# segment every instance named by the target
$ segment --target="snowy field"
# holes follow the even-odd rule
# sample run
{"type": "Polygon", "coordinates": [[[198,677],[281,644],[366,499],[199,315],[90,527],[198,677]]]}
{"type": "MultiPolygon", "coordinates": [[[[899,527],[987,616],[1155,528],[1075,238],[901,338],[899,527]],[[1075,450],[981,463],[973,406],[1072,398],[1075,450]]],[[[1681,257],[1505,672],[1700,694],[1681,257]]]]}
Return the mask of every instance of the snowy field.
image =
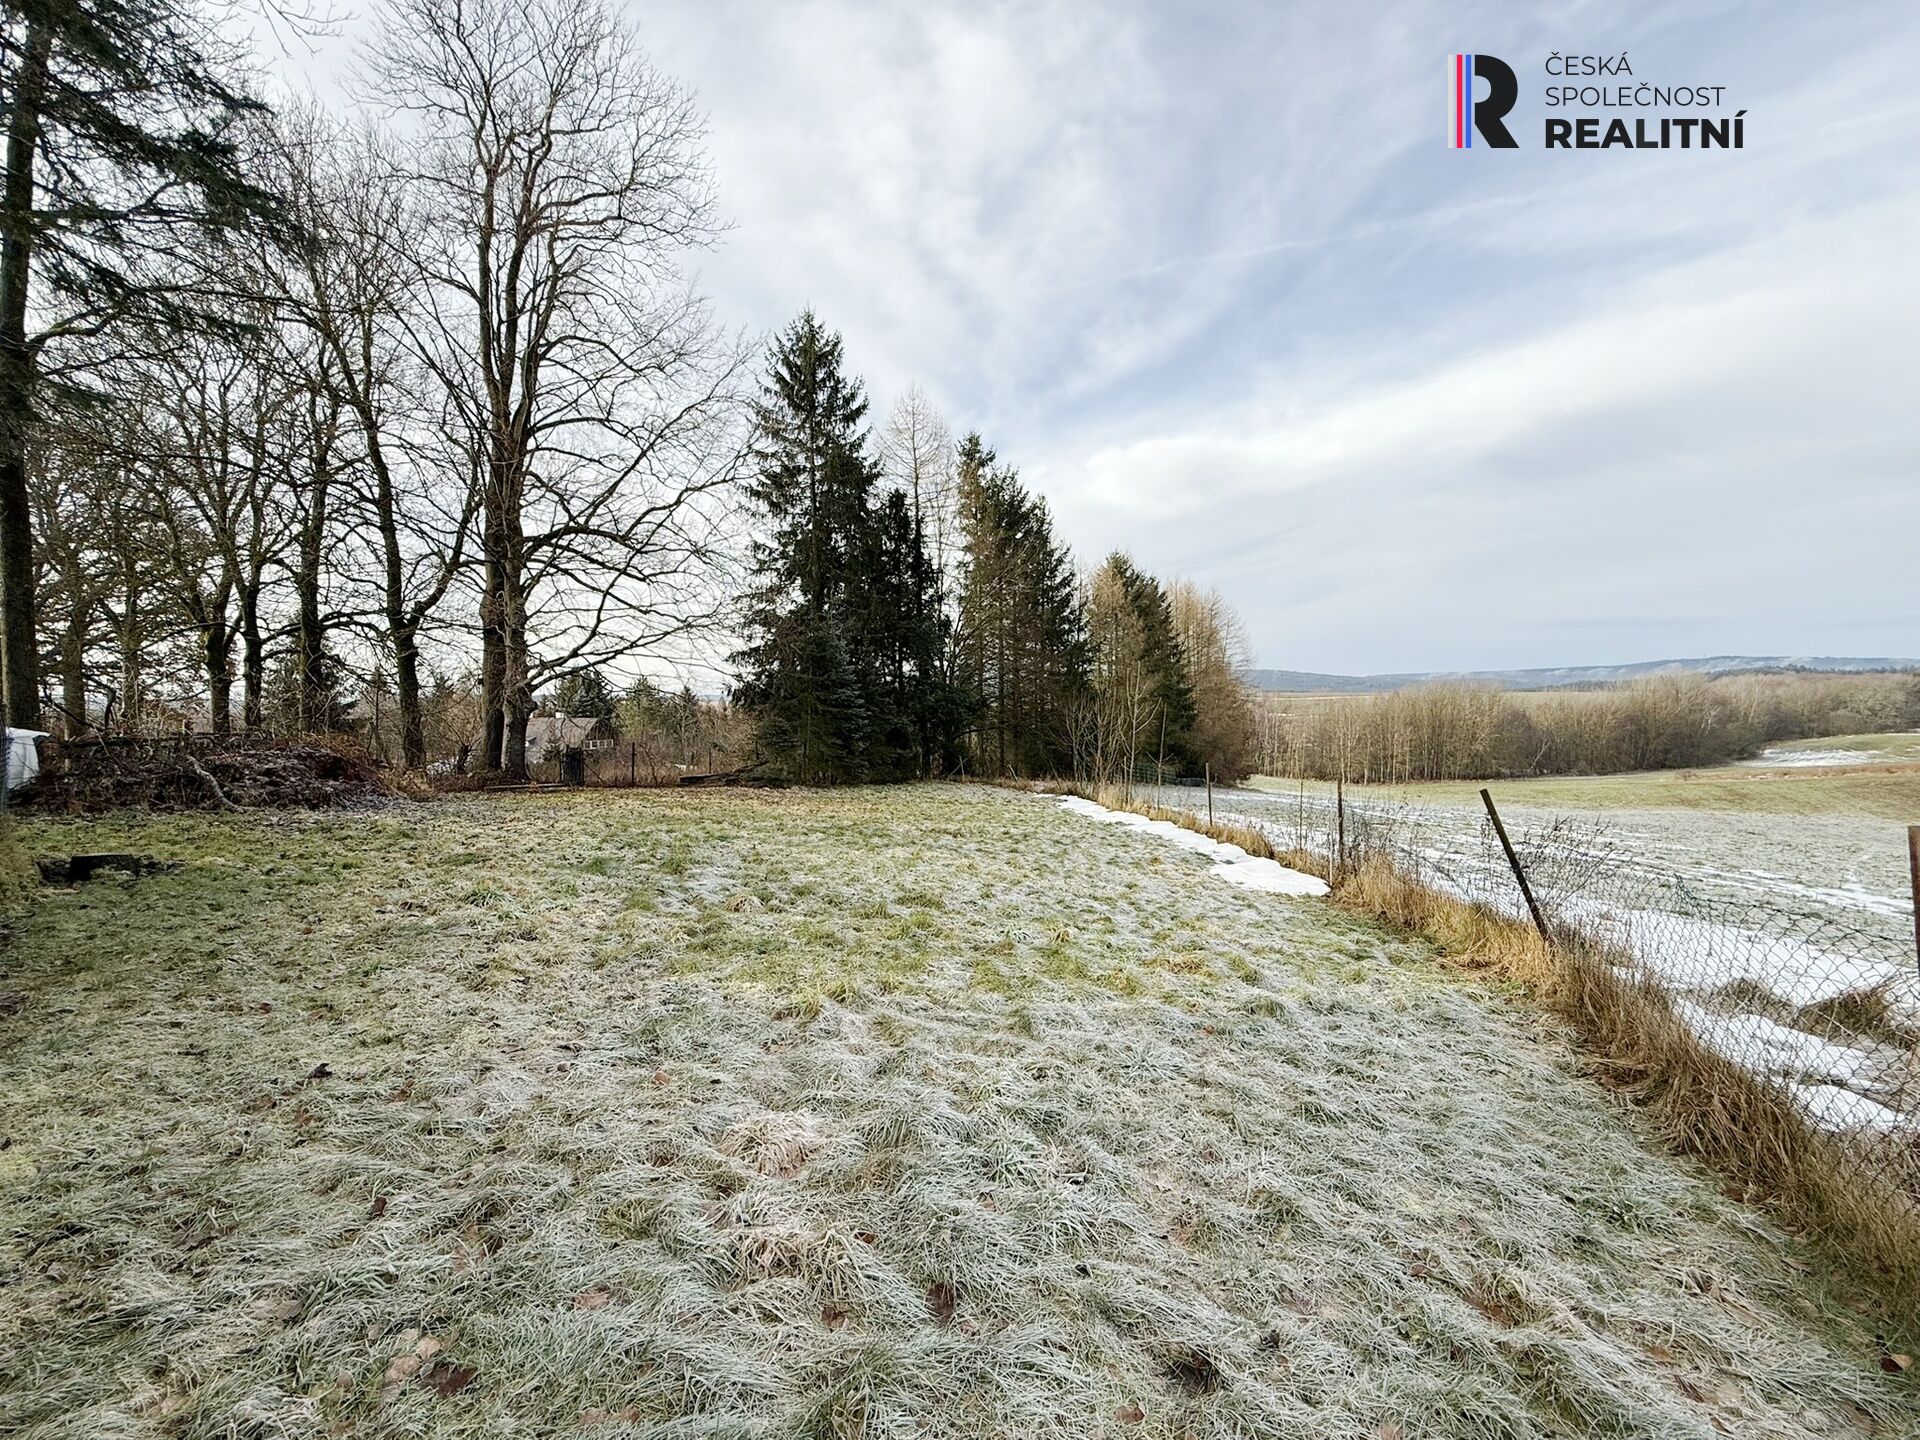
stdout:
{"type": "Polygon", "coordinates": [[[1792,742],[1770,747],[1754,759],[1740,763],[1743,768],[1826,768],[1852,766],[1913,764],[1920,761],[1920,732],[1892,732],[1792,742]]]}
{"type": "MultiPolygon", "coordinates": [[[[1565,812],[1536,809],[1493,785],[1516,844],[1533,856],[1535,888],[1560,916],[1614,943],[1675,992],[1701,1036],[1722,1053],[1787,1087],[1819,1124],[1881,1135],[1920,1136],[1920,1076],[1915,1065],[1920,1036],[1920,974],[1916,974],[1904,831],[1898,824],[1864,816],[1693,812],[1675,808],[1565,812]],[[1837,1018],[1862,1013],[1874,1022],[1866,1027],[1837,1018]],[[1575,822],[1555,832],[1556,817],[1575,822]]],[[[1428,879],[1454,893],[1522,916],[1522,902],[1503,858],[1490,842],[1480,805],[1401,801],[1374,791],[1348,798],[1349,843],[1364,843],[1370,824],[1403,854],[1415,854],[1428,879]]],[[[1260,788],[1217,789],[1214,804],[1219,819],[1258,826],[1281,844],[1326,852],[1331,809],[1322,791],[1263,781],[1260,788]]],[[[1204,812],[1204,792],[1169,786],[1162,802],[1204,812]]]]}
{"type": "Polygon", "coordinates": [[[178,867],[46,892],[0,969],[0,1432],[27,1437],[615,1437],[1314,1440],[1627,1440],[1636,1437],[1892,1440],[1920,1433],[1920,1397],[1894,1360],[1920,1338],[1837,1283],[1716,1179],[1653,1148],[1580,1069],[1555,1026],[1320,900],[1231,882],[1240,860],[1011,791],[932,786],[838,792],[464,796],[358,815],[29,818],[20,834],[34,852],[140,851],[178,867]]]}

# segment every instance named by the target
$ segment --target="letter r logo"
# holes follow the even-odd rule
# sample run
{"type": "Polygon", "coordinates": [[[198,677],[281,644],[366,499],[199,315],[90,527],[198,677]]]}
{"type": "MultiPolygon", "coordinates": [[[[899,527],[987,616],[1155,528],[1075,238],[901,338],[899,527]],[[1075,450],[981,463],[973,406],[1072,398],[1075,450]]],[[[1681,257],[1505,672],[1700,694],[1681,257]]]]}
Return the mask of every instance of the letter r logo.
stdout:
{"type": "Polygon", "coordinates": [[[1501,59],[1485,54],[1460,53],[1449,57],[1449,143],[1451,148],[1472,148],[1476,129],[1484,144],[1492,148],[1517,148],[1517,144],[1505,125],[1504,118],[1517,101],[1518,89],[1515,73],[1501,59]],[[1488,81],[1489,90],[1486,99],[1474,98],[1476,76],[1488,81]]]}

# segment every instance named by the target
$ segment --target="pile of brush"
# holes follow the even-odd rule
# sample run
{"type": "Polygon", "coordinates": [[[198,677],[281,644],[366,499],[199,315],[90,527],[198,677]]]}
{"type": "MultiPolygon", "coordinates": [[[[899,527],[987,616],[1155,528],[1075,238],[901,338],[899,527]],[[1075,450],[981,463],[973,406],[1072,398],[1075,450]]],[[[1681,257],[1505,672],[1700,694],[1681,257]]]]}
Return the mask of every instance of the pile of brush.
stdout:
{"type": "Polygon", "coordinates": [[[50,813],[89,813],[127,807],[173,810],[234,810],[246,808],[324,809],[381,799],[391,794],[364,749],[335,737],[282,738],[258,734],[109,737],[89,736],[67,741],[41,741],[41,772],[34,784],[18,793],[16,803],[50,813]]]}

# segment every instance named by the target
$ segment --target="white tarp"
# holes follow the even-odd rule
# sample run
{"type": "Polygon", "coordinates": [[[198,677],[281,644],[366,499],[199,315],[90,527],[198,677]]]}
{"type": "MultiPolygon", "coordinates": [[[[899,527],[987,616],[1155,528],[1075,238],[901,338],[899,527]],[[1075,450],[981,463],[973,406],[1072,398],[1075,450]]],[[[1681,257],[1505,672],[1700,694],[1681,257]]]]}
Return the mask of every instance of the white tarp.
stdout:
{"type": "Polygon", "coordinates": [[[3,780],[5,789],[11,791],[31,783],[39,771],[37,741],[46,736],[47,732],[7,727],[5,731],[6,745],[6,760],[3,780]]]}

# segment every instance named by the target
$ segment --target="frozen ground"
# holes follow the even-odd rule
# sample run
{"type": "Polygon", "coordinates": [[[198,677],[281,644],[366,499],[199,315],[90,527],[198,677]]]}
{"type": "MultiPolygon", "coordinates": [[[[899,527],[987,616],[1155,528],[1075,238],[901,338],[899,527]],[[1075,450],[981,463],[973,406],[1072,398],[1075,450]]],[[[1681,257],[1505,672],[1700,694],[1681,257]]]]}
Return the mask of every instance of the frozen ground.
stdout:
{"type": "Polygon", "coordinates": [[[1643,1145],[1544,1022],[1323,903],[1222,884],[1211,857],[1014,792],[922,786],[881,791],[465,797],[367,815],[127,817],[24,825],[36,851],[134,850],[179,862],[179,869],[48,893],[4,961],[0,1020],[0,1430],[26,1437],[926,1436],[1493,1440],[1503,1437],[1912,1437],[1920,1400],[1893,1358],[1913,1337],[1824,1284],[1785,1238],[1706,1176],[1643,1145]]]}
{"type": "Polygon", "coordinates": [[[1920,732],[1893,732],[1791,742],[1770,747],[1754,759],[1740,763],[1747,768],[1825,768],[1845,766],[1906,764],[1920,761],[1920,732]]]}
{"type": "MultiPolygon", "coordinates": [[[[1883,1133],[1920,1132],[1920,1082],[1914,1045],[1920,1034],[1920,976],[1915,970],[1904,829],[1868,816],[1662,809],[1544,810],[1526,803],[1527,786],[1492,787],[1520,848],[1534,857],[1536,889],[1559,914],[1618,944],[1689,1002],[1688,1013],[1719,1018],[1699,1031],[1716,1049],[1787,1086],[1822,1125],[1883,1133]],[[1801,1039],[1817,1044],[1831,1038],[1833,1002],[1864,998],[1885,1006],[1887,1024],[1847,1040],[1862,1060],[1840,1085],[1858,1097],[1852,1104],[1803,1087],[1822,1081],[1795,1048],[1754,1043],[1762,1025],[1812,1027],[1801,1039]],[[1540,845],[1558,817],[1571,816],[1574,827],[1540,845]]],[[[1430,880],[1456,893],[1521,915],[1521,902],[1503,858],[1485,833],[1483,808],[1424,797],[1412,803],[1375,790],[1348,797],[1350,843],[1364,840],[1369,824],[1417,857],[1430,880]]],[[[1258,789],[1216,790],[1215,811],[1224,819],[1260,825],[1281,843],[1322,851],[1328,846],[1329,804],[1323,791],[1263,781],[1258,789]]],[[[1205,808],[1201,791],[1168,788],[1164,803],[1205,808]]]]}

